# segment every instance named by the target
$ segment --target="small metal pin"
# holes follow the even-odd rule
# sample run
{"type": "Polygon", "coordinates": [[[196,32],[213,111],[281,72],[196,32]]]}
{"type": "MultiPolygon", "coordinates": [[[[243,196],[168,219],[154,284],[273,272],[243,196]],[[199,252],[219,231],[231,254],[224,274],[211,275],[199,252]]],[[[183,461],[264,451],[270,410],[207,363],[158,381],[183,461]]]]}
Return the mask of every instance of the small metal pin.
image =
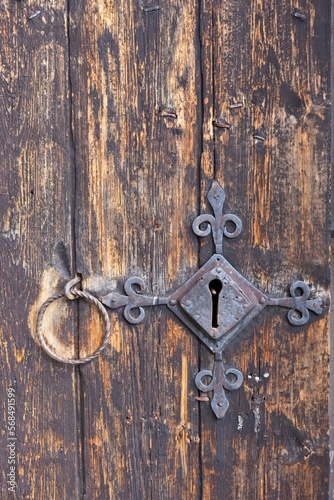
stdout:
{"type": "Polygon", "coordinates": [[[175,112],[167,110],[163,110],[162,112],[161,110],[160,116],[167,118],[177,119],[177,114],[175,112]]]}
{"type": "Polygon", "coordinates": [[[145,7],[143,8],[144,12],[148,13],[156,11],[159,11],[160,10],[160,6],[153,6],[151,7],[145,7]]]}
{"type": "Polygon", "coordinates": [[[301,13],[297,11],[296,11],[291,15],[294,17],[302,21],[302,22],[306,22],[308,18],[307,15],[301,13]]]}
{"type": "Polygon", "coordinates": [[[239,103],[233,103],[229,105],[230,110],[231,109],[234,109],[238,108],[243,107],[243,103],[241,102],[237,102],[239,103]]]}
{"type": "Polygon", "coordinates": [[[265,141],[265,138],[263,136],[257,135],[253,135],[254,139],[260,140],[261,141],[265,141]]]}
{"type": "Polygon", "coordinates": [[[206,402],[210,401],[209,397],[203,396],[197,396],[199,397],[195,397],[195,400],[202,402],[206,402]]]}
{"type": "Polygon", "coordinates": [[[213,126],[217,128],[228,129],[230,128],[230,124],[226,123],[222,123],[218,121],[213,121],[213,126]]]}
{"type": "Polygon", "coordinates": [[[37,11],[31,15],[29,16],[28,20],[32,20],[33,19],[41,14],[41,11],[39,10],[37,11]]]}

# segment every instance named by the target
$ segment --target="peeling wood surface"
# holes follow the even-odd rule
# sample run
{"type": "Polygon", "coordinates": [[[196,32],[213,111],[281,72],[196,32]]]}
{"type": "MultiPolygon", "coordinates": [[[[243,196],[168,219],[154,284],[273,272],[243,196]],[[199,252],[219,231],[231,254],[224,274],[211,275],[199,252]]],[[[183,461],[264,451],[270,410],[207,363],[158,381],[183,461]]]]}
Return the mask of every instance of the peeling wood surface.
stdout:
{"type": "MultiPolygon", "coordinates": [[[[305,1],[297,7],[288,0],[206,1],[167,0],[163,2],[53,0],[38,8],[32,2],[4,2],[1,8],[0,121],[1,125],[0,242],[2,373],[0,383],[3,406],[1,469],[1,498],[7,498],[6,409],[7,388],[16,387],[16,498],[157,499],[328,499],[328,318],[329,54],[330,4],[322,0],[305,1]],[[214,177],[225,187],[227,209],[243,219],[243,231],[237,239],[226,242],[224,255],[241,273],[264,292],[277,297],[286,295],[292,282],[302,278],[325,300],[324,314],[302,327],[291,327],[283,310],[268,307],[229,345],[224,354],[226,365],[236,365],[245,375],[244,385],[228,395],[230,407],[224,419],[217,422],[206,398],[195,389],[194,378],[199,369],[212,369],[212,355],[166,308],[147,308],[145,321],[136,327],[126,323],[121,312],[111,313],[112,333],[110,344],[98,359],[77,369],[61,365],[43,354],[35,339],[36,314],[41,304],[77,272],[83,276],[83,287],[99,296],[116,288],[120,293],[127,277],[137,275],[144,279],[148,291],[161,296],[177,289],[213,254],[211,239],[199,242],[190,227],[199,212],[209,211],[206,195],[214,177]]],[[[49,308],[43,324],[45,337],[56,352],[69,357],[89,354],[97,347],[103,334],[103,323],[90,304],[61,300],[49,308]]]]}

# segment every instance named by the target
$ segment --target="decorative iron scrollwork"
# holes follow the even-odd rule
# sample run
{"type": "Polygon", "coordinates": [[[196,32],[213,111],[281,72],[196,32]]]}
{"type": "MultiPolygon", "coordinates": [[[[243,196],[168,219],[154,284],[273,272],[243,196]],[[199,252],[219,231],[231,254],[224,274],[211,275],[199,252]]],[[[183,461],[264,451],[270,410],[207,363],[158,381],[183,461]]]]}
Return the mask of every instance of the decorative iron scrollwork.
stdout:
{"type": "Polygon", "coordinates": [[[37,333],[42,347],[49,355],[58,361],[75,365],[89,362],[101,353],[105,347],[110,335],[110,322],[105,306],[112,309],[124,308],[124,317],[129,323],[138,324],[145,319],[145,306],[166,305],[208,348],[214,355],[214,363],[213,370],[201,370],[194,379],[198,389],[203,392],[212,392],[211,407],[217,418],[222,418],[230,406],[224,390],[231,391],[238,389],[242,384],[244,375],[236,368],[224,369],[222,353],[227,344],[258,314],[267,306],[280,306],[290,309],[287,316],[290,323],[297,326],[306,324],[312,311],[317,314],[322,314],[321,298],[310,299],[311,291],[308,285],[302,281],[295,281],[290,288],[290,297],[282,298],[271,298],[255,287],[234,268],[223,256],[223,237],[236,238],[242,230],[242,221],[235,215],[222,213],[226,194],[216,180],[207,195],[214,214],[201,214],[193,221],[193,230],[199,237],[205,237],[212,233],[215,249],[214,255],[191,277],[176,291],[165,297],[151,296],[147,290],[144,281],[138,277],[130,277],[124,284],[124,295],[114,291],[98,299],[87,291],[78,290],[77,286],[81,281],[79,277],[72,279],[65,287],[64,292],[53,295],[42,306],[39,312],[37,324],[37,333]],[[70,300],[82,298],[96,305],[104,319],[106,330],[102,344],[93,354],[81,359],[66,359],[54,353],[46,343],[42,334],[42,320],[47,307],[54,301],[65,296],[70,300]]]}
{"type": "Polygon", "coordinates": [[[235,214],[227,214],[223,215],[223,208],[225,200],[225,193],[217,181],[214,181],[210,190],[207,196],[209,202],[214,212],[214,217],[210,214],[203,214],[198,216],[193,223],[193,230],[195,234],[201,237],[205,237],[212,232],[214,242],[217,254],[223,254],[223,236],[230,238],[236,238],[241,233],[242,227],[242,222],[235,214]],[[229,222],[235,225],[235,230],[231,232],[228,231],[227,226],[228,221],[229,222]],[[203,231],[200,227],[203,223],[207,223],[207,228],[203,231]]]}
{"type": "Polygon", "coordinates": [[[217,418],[222,418],[225,414],[229,406],[229,402],[225,394],[224,389],[229,390],[229,391],[238,389],[243,384],[243,375],[239,370],[232,368],[225,370],[223,365],[222,352],[220,352],[215,354],[215,362],[213,372],[207,370],[203,370],[196,375],[195,380],[196,387],[203,392],[213,392],[213,396],[211,402],[211,407],[217,418]],[[208,376],[212,378],[208,385],[204,383],[203,379],[208,376]],[[232,381],[228,379],[228,375],[233,375],[236,380],[232,381]]]}
{"type": "Polygon", "coordinates": [[[289,309],[287,317],[292,325],[304,325],[309,319],[309,310],[317,314],[322,314],[321,298],[310,299],[310,288],[304,281],[297,281],[290,286],[290,297],[282,298],[271,298],[256,288],[233,267],[223,256],[223,237],[236,238],[242,231],[242,222],[236,215],[223,213],[225,193],[217,181],[214,181],[207,197],[214,214],[202,214],[195,219],[192,226],[195,234],[203,238],[212,233],[216,253],[185,283],[177,291],[166,297],[156,297],[148,295],[143,280],[138,277],[129,278],[124,285],[125,296],[114,291],[99,299],[106,306],[113,309],[124,307],[124,317],[129,323],[139,324],[145,317],[144,307],[166,304],[169,308],[215,355],[213,370],[202,370],[196,375],[195,384],[201,392],[212,392],[211,407],[217,418],[222,418],[228,409],[229,403],[224,390],[231,391],[239,388],[243,381],[243,374],[236,368],[224,369],[222,352],[229,341],[233,338],[258,314],[267,306],[281,306],[289,309]],[[211,379],[208,383],[204,382],[207,378],[211,379]]]}
{"type": "Polygon", "coordinates": [[[168,303],[168,298],[162,298],[155,296],[150,296],[144,295],[146,288],[144,281],[138,277],[131,277],[124,283],[124,290],[127,295],[122,295],[116,292],[112,292],[105,296],[100,298],[102,303],[110,308],[115,309],[125,306],[124,313],[124,317],[129,323],[136,324],[142,322],[145,317],[145,312],[143,307],[158,305],[163,305],[168,303]],[[133,314],[134,310],[138,312],[138,314],[133,314]]]}

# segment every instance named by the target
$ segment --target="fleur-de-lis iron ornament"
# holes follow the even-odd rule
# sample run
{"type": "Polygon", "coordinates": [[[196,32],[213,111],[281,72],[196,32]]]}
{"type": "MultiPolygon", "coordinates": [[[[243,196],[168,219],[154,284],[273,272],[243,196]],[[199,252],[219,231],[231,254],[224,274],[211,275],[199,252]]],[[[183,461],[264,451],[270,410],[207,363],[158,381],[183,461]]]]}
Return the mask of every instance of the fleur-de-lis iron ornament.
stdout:
{"type": "Polygon", "coordinates": [[[217,181],[214,181],[207,197],[214,213],[200,215],[193,221],[193,230],[196,235],[204,237],[212,233],[216,253],[185,283],[177,291],[166,297],[148,296],[144,281],[138,277],[131,277],[124,284],[125,296],[114,291],[99,299],[106,306],[113,309],[124,307],[124,316],[127,321],[134,324],[140,323],[145,317],[145,307],[164,304],[194,333],[198,336],[214,355],[214,366],[212,371],[202,370],[195,376],[195,384],[201,392],[212,392],[211,407],[217,418],[223,418],[230,404],[224,392],[238,389],[243,381],[243,374],[236,368],[224,369],[222,353],[228,342],[234,337],[266,306],[281,306],[289,309],[288,320],[293,325],[304,325],[309,319],[309,310],[317,314],[322,314],[320,298],[310,299],[310,289],[304,281],[297,281],[290,286],[290,297],[282,298],[270,298],[256,288],[241,275],[223,256],[223,237],[236,238],[242,231],[242,221],[235,215],[222,213],[226,194],[217,181]],[[210,377],[210,383],[204,382],[210,377]],[[229,232],[231,226],[235,229],[229,232]]]}
{"type": "Polygon", "coordinates": [[[177,291],[166,297],[152,296],[148,294],[144,281],[138,277],[131,277],[124,284],[125,296],[114,291],[98,299],[88,291],[76,288],[81,279],[77,277],[68,282],[63,292],[56,293],[43,304],[39,312],[37,322],[37,334],[42,347],[51,357],[60,362],[76,365],[88,362],[97,357],[106,346],[111,332],[109,317],[104,305],[114,310],[124,306],[124,316],[127,321],[134,324],[142,322],[145,317],[145,307],[159,305],[167,305],[170,309],[210,350],[214,355],[214,366],[212,371],[202,370],[195,376],[195,384],[201,392],[212,392],[211,407],[217,418],[223,418],[230,404],[224,392],[238,389],[243,381],[243,374],[236,368],[224,368],[222,352],[229,341],[234,337],[266,306],[281,306],[289,309],[288,320],[293,325],[304,325],[309,319],[309,310],[318,314],[322,313],[320,298],[310,299],[310,289],[304,281],[297,281],[290,286],[290,297],[282,298],[270,298],[256,288],[241,275],[223,256],[223,237],[234,238],[240,234],[242,227],[241,220],[235,215],[222,213],[226,194],[216,180],[207,195],[214,214],[199,215],[193,222],[193,230],[196,235],[204,237],[212,233],[215,249],[214,255],[185,283],[177,291]],[[50,347],[42,335],[42,321],[46,310],[52,302],[65,296],[70,300],[81,298],[90,302],[98,308],[105,322],[105,335],[103,341],[93,354],[81,359],[66,359],[56,354],[50,347]],[[206,384],[207,378],[212,379],[206,384]],[[228,227],[234,228],[231,232],[228,227]]]}

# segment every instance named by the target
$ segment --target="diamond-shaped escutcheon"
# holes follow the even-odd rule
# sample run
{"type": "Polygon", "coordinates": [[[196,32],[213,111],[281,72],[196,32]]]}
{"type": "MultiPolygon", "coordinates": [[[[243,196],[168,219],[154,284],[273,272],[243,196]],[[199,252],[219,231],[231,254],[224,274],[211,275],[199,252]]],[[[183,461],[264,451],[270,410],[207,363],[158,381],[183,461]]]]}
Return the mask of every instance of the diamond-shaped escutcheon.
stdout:
{"type": "Polygon", "coordinates": [[[233,268],[231,264],[220,254],[215,254],[210,259],[198,272],[171,295],[168,306],[181,320],[187,326],[203,341],[212,352],[220,352],[233,337],[268,304],[268,297],[258,290],[233,268]]]}

